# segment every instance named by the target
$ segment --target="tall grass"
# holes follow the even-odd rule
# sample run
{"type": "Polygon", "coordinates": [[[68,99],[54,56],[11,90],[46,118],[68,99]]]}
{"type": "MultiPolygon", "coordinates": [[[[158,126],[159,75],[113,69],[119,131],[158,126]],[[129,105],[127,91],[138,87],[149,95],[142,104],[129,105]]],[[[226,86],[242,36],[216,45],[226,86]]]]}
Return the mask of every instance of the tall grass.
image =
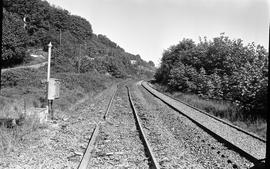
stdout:
{"type": "Polygon", "coordinates": [[[33,117],[28,117],[22,121],[22,123],[11,128],[8,128],[4,126],[5,125],[0,126],[0,155],[5,155],[13,151],[17,151],[16,150],[19,146],[25,142],[25,136],[29,136],[27,135],[30,134],[34,131],[38,131],[36,130],[41,129],[47,128],[47,125],[45,124],[40,123],[39,118],[38,120],[37,116],[31,116],[33,117]]]}
{"type": "MultiPolygon", "coordinates": [[[[22,69],[18,70],[13,70],[5,72],[2,75],[1,87],[2,86],[0,97],[0,118],[22,119],[23,120],[21,124],[16,126],[12,126],[8,129],[4,125],[0,125],[0,155],[1,155],[14,151],[21,144],[23,144],[24,136],[29,135],[31,138],[31,133],[42,128],[47,127],[40,123],[39,119],[35,113],[30,116],[26,117],[26,114],[31,114],[31,110],[38,108],[45,107],[47,102],[46,97],[46,88],[45,83],[42,83],[46,77],[46,69],[35,70],[27,69],[22,69]]],[[[60,92],[60,99],[55,100],[54,103],[55,112],[64,113],[75,103],[88,95],[92,96],[103,90],[116,81],[116,79],[100,74],[97,72],[90,72],[82,74],[70,73],[56,73],[52,72],[51,77],[57,78],[61,81],[60,92]]]]}

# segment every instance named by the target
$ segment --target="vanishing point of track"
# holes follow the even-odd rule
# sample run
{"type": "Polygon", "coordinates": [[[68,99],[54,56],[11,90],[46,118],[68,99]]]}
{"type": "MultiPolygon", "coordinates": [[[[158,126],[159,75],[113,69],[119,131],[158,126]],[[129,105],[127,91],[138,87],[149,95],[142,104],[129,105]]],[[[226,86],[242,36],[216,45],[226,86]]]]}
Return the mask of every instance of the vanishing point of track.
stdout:
{"type": "MultiPolygon", "coordinates": [[[[231,124],[217,118],[202,111],[187,104],[182,102],[182,103],[189,108],[178,109],[180,108],[174,105],[177,103],[181,103],[181,101],[172,98],[168,96],[167,100],[157,94],[158,92],[155,93],[154,89],[148,85],[145,82],[141,85],[155,97],[159,99],[173,109],[181,114],[185,116],[202,129],[207,133],[220,142],[225,144],[228,147],[242,156],[257,164],[264,160],[263,155],[264,157],[263,151],[259,151],[264,149],[265,144],[265,140],[251,133],[241,129],[231,124]],[[239,136],[239,138],[243,138],[249,140],[249,138],[253,139],[255,144],[254,146],[258,146],[259,147],[251,150],[252,151],[247,151],[246,147],[244,147],[237,142],[241,142],[242,140],[233,139],[224,137],[223,133],[219,133],[215,131],[215,129],[210,128],[206,125],[202,123],[191,114],[189,114],[189,111],[197,111],[207,118],[208,123],[212,123],[212,121],[208,119],[216,120],[213,123],[218,123],[220,125],[225,125],[224,131],[227,130],[234,130],[232,134],[234,134],[237,132],[241,134],[232,135],[231,137],[239,136]],[[260,145],[256,145],[256,143],[260,143],[260,145]],[[185,115],[185,110],[187,112],[185,115]],[[240,136],[242,134],[245,136],[240,136]]],[[[131,93],[128,87],[126,85],[127,92],[127,96],[130,107],[131,107],[135,122],[136,127],[140,136],[140,139],[143,145],[146,156],[147,154],[149,168],[160,168],[159,164],[156,159],[144,132],[136,109],[133,102],[131,93]]],[[[87,168],[92,155],[91,153],[95,146],[95,141],[99,134],[101,124],[108,123],[107,116],[111,113],[109,113],[119,87],[117,86],[116,90],[113,93],[108,104],[106,111],[104,112],[103,119],[99,121],[94,130],[90,139],[86,150],[80,164],[78,168],[81,169],[87,168]]],[[[246,140],[245,144],[249,144],[246,140]]]]}
{"type": "MultiPolygon", "coordinates": [[[[147,155],[149,159],[149,168],[159,169],[160,168],[159,164],[156,159],[144,132],[143,129],[143,128],[133,102],[132,97],[130,92],[129,87],[126,86],[127,91],[128,95],[128,99],[136,122],[136,126],[140,135],[141,140],[145,149],[147,155]]],[[[120,85],[117,85],[117,88],[113,93],[112,97],[111,97],[105,112],[103,116],[103,122],[102,120],[97,124],[96,125],[93,132],[91,136],[86,150],[78,168],[79,169],[85,169],[88,167],[88,163],[91,157],[91,153],[95,145],[95,141],[99,133],[100,127],[101,124],[106,122],[107,117],[110,111],[111,106],[114,100],[116,94],[118,90],[118,86],[120,85]]]]}

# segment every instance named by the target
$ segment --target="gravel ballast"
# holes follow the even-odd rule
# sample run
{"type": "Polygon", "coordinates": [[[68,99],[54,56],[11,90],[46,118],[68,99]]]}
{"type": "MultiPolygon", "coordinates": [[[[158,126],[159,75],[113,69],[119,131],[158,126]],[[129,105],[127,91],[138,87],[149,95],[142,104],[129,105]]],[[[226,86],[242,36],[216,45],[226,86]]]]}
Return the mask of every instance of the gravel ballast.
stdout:
{"type": "Polygon", "coordinates": [[[112,104],[111,109],[108,113],[107,121],[101,124],[99,135],[97,137],[95,147],[91,154],[90,160],[88,164],[88,168],[100,168],[104,169],[111,168],[149,168],[149,164],[148,158],[145,153],[144,146],[139,136],[139,133],[136,126],[134,117],[132,113],[132,110],[128,101],[127,89],[123,85],[119,85],[118,91],[112,104]]]}
{"type": "Polygon", "coordinates": [[[151,146],[155,157],[156,157],[161,169],[162,168],[194,168],[198,169],[205,168],[201,164],[197,162],[193,156],[180,140],[178,140],[166,125],[164,125],[163,120],[160,116],[162,112],[161,106],[157,103],[156,105],[152,103],[153,98],[145,98],[142,92],[136,86],[132,86],[132,94],[138,114],[147,138],[151,146]]]}
{"type": "Polygon", "coordinates": [[[170,134],[171,133],[178,142],[184,146],[188,154],[195,163],[200,164],[205,168],[251,168],[254,164],[250,161],[240,155],[236,152],[228,148],[222,143],[218,141],[195,124],[185,116],[174,110],[165,104],[160,100],[156,98],[142,87],[138,87],[144,96],[146,103],[144,103],[152,108],[151,114],[157,114],[162,123],[161,125],[165,126],[170,134]]]}
{"type": "Polygon", "coordinates": [[[111,96],[116,88],[116,84],[95,96],[90,96],[72,107],[69,111],[63,112],[54,112],[58,120],[50,121],[44,125],[39,127],[23,136],[19,146],[8,154],[0,156],[0,168],[19,169],[40,168],[44,169],[61,168],[66,168],[73,169],[77,168],[82,158],[90,137],[96,124],[102,117],[105,111],[111,96]]]}
{"type": "Polygon", "coordinates": [[[147,85],[148,84],[144,82],[141,84],[155,95],[159,97],[165,102],[169,104],[178,110],[185,115],[196,121],[201,125],[202,125],[216,134],[225,139],[232,144],[233,144],[240,148],[244,151],[248,153],[257,159],[265,159],[266,144],[263,142],[250,136],[231,127],[212,118],[193,109],[188,106],[173,99],[159,92],[147,85]]]}

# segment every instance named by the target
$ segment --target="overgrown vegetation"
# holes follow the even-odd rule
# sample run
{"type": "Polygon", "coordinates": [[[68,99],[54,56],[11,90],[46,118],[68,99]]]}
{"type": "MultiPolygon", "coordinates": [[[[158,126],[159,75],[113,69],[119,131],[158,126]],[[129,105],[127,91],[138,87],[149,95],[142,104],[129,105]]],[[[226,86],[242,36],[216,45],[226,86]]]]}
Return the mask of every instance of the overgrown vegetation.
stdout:
{"type": "MultiPolygon", "coordinates": [[[[20,138],[36,130],[46,127],[46,125],[39,123],[39,117],[35,113],[37,108],[43,108],[47,105],[46,92],[46,84],[44,82],[46,78],[46,71],[42,70],[21,69],[19,70],[13,70],[2,73],[2,86],[0,100],[0,122],[1,123],[1,119],[15,119],[20,121],[17,125],[6,127],[2,124],[0,124],[0,135],[2,138],[0,144],[0,151],[3,153],[8,153],[18,146],[22,141],[20,138]]],[[[67,113],[72,106],[77,102],[87,97],[92,97],[106,88],[119,81],[113,77],[108,76],[95,72],[90,72],[78,74],[76,73],[58,73],[52,72],[52,77],[60,79],[61,85],[60,98],[55,100],[53,105],[56,112],[56,117],[59,117],[59,114],[67,113]]]]}
{"type": "Polygon", "coordinates": [[[3,53],[2,60],[3,60],[2,67],[11,67],[22,62],[28,58],[26,52],[28,48],[41,48],[46,51],[48,43],[52,41],[53,49],[53,56],[57,60],[56,65],[57,71],[80,72],[86,72],[96,70],[103,73],[107,72],[116,77],[137,76],[138,65],[146,67],[152,70],[154,69],[153,62],[144,62],[139,55],[135,55],[128,53],[104,35],[97,35],[93,33],[91,24],[85,19],[79,16],[72,15],[66,10],[59,7],[51,6],[47,1],[35,0],[19,0],[15,1],[5,0],[3,2],[4,7],[3,12],[3,28],[2,49],[3,53]],[[132,65],[130,61],[131,59],[136,60],[138,64],[132,65]]]}
{"type": "MultiPolygon", "coordinates": [[[[70,106],[74,104],[79,100],[87,96],[92,96],[116,82],[121,78],[133,77],[142,78],[151,78],[155,69],[153,62],[147,62],[141,59],[139,55],[130,54],[123,49],[104,35],[97,35],[93,33],[91,24],[85,19],[79,16],[71,15],[67,10],[50,5],[47,1],[39,0],[3,0],[2,46],[1,67],[8,68],[28,63],[32,59],[29,54],[47,52],[49,41],[53,44],[52,53],[51,77],[60,79],[61,84],[60,99],[56,100],[54,104],[55,110],[64,112],[68,110],[70,106]],[[130,62],[135,59],[135,63],[130,62]]],[[[28,108],[38,108],[45,107],[47,102],[46,97],[46,87],[44,82],[46,81],[46,67],[43,67],[38,70],[22,69],[5,71],[1,76],[0,119],[7,118],[12,119],[25,118],[24,111],[33,111],[28,108]]],[[[7,152],[12,151],[12,146],[16,147],[22,138],[21,134],[26,134],[40,128],[39,122],[33,117],[29,117],[23,121],[22,126],[18,126],[10,129],[0,128],[0,152],[7,152]]],[[[37,61],[41,62],[47,58],[43,58],[37,61]]]]}
{"type": "MultiPolygon", "coordinates": [[[[27,107],[43,107],[47,104],[46,101],[46,84],[44,83],[46,78],[46,72],[42,70],[20,69],[22,70],[15,70],[4,72],[2,75],[2,85],[3,89],[1,91],[1,108],[0,112],[1,117],[5,117],[7,112],[11,118],[20,116],[17,114],[24,111],[24,101],[26,101],[27,107]],[[7,111],[10,107],[11,111],[7,111]],[[12,111],[15,107],[16,111],[12,111]],[[8,107],[5,110],[4,107],[8,107]]],[[[116,80],[115,78],[104,75],[97,72],[88,72],[83,74],[59,73],[54,73],[53,71],[52,77],[60,79],[61,85],[61,98],[57,101],[55,106],[58,107],[57,103],[67,108],[72,104],[80,99],[86,95],[90,93],[94,94],[99,92],[103,90],[107,87],[115,82],[116,80]],[[65,102],[64,106],[61,102],[65,102]]]]}
{"type": "MultiPolygon", "coordinates": [[[[232,40],[222,34],[220,37],[216,37],[212,41],[205,39],[196,44],[190,39],[184,39],[177,44],[172,46],[164,51],[160,68],[156,71],[155,78],[156,82],[167,86],[171,92],[178,91],[188,94],[196,94],[201,98],[227,102],[235,108],[235,115],[240,120],[244,119],[254,121],[266,118],[267,109],[268,77],[268,54],[265,48],[262,46],[252,43],[245,46],[241,39],[236,40],[232,40]]],[[[231,113],[222,115],[218,113],[219,115],[224,116],[232,115],[231,113]]]]}
{"type": "MultiPolygon", "coordinates": [[[[66,10],[59,7],[51,6],[47,1],[37,0],[17,0],[19,1],[4,0],[3,3],[2,44],[1,67],[12,67],[31,60],[30,54],[37,51],[42,52],[40,49],[47,53],[48,43],[52,41],[52,71],[65,85],[67,90],[74,90],[74,84],[77,87],[76,92],[82,88],[84,93],[104,87],[101,83],[102,79],[107,79],[111,77],[118,78],[134,77],[145,78],[149,78],[153,75],[154,69],[152,62],[143,61],[139,55],[134,55],[126,52],[114,42],[104,35],[94,35],[91,24],[85,19],[79,16],[72,15],[66,10]],[[137,64],[131,64],[131,60],[135,60],[137,64]],[[94,84],[90,88],[89,84],[94,84]],[[73,88],[68,87],[73,86],[73,88]]],[[[5,97],[11,95],[13,99],[17,98],[28,97],[29,92],[36,96],[30,96],[37,100],[35,104],[39,107],[45,94],[45,85],[41,83],[41,78],[46,80],[46,68],[44,67],[37,71],[23,70],[14,70],[3,73],[1,81],[2,86],[1,95],[5,97]]]]}

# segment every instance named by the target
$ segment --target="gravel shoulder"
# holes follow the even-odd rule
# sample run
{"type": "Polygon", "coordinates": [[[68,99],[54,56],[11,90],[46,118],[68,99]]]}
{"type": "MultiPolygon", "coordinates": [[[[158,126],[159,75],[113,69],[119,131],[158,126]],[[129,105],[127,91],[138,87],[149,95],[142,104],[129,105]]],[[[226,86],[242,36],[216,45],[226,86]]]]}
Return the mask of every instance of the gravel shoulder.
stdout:
{"type": "MultiPolygon", "coordinates": [[[[167,153],[168,163],[159,163],[165,168],[179,168],[177,165],[185,166],[187,168],[191,168],[193,164],[197,166],[193,168],[200,168],[198,167],[207,168],[249,168],[253,166],[251,162],[246,159],[242,157],[237,153],[229,149],[205,132],[186,117],[173,110],[158,99],[152,96],[151,94],[138,84],[138,85],[134,87],[135,92],[134,92],[137,98],[137,102],[136,106],[144,113],[141,113],[142,119],[147,119],[144,123],[148,130],[150,136],[152,132],[153,133],[159,133],[161,137],[156,137],[161,140],[165,140],[161,145],[167,148],[161,151],[167,153]],[[178,155],[179,158],[176,160],[173,158],[178,155]],[[142,117],[144,116],[148,118],[142,117]]],[[[155,145],[156,143],[152,144],[155,145]]]]}
{"type": "Polygon", "coordinates": [[[266,144],[244,133],[239,131],[236,129],[232,128],[227,125],[199,112],[199,111],[195,110],[188,106],[169,97],[151,88],[145,83],[143,83],[144,86],[156,95],[162,98],[165,102],[169,103],[178,110],[189,117],[197,121],[197,122],[221,137],[226,139],[229,142],[238,147],[239,147],[246,152],[250,154],[255,158],[259,160],[265,158],[266,150],[266,144]]]}

